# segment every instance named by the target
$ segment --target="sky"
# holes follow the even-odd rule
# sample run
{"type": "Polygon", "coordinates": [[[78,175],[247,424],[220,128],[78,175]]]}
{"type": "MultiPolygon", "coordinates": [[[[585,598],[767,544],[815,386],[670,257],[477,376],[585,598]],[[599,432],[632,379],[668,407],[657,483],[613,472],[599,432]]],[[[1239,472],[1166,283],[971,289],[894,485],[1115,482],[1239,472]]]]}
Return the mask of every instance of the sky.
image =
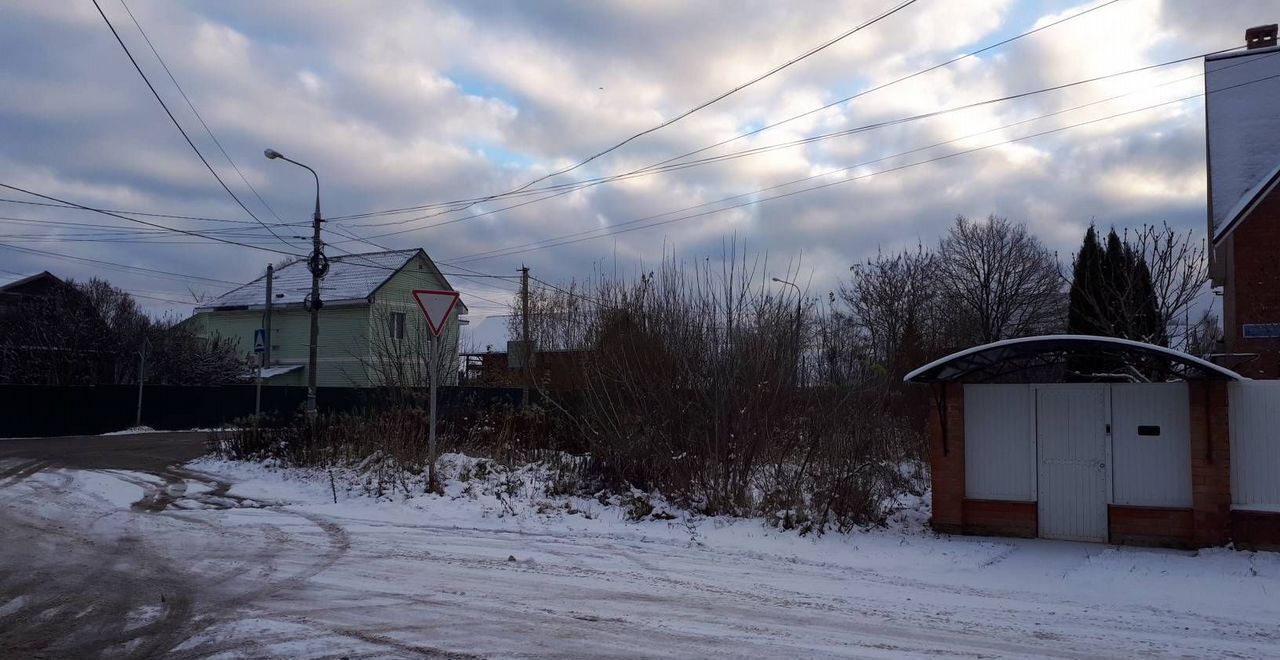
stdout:
{"type": "Polygon", "coordinates": [[[509,192],[684,113],[890,10],[901,0],[818,2],[616,0],[596,2],[179,2],[99,0],[103,10],[175,117],[229,188],[263,223],[295,223],[268,234],[216,181],[165,114],[91,1],[15,0],[0,7],[0,182],[94,208],[204,218],[130,217],[257,247],[216,242],[81,210],[16,203],[45,200],[0,188],[0,276],[46,270],[70,278],[107,277],[157,314],[188,315],[195,299],[210,299],[307,247],[314,183],[306,171],[261,155],[270,146],[318,171],[329,255],[422,246],[463,293],[474,321],[505,310],[517,281],[461,274],[513,275],[525,264],[537,278],[561,283],[600,271],[632,274],[653,268],[666,254],[688,261],[719,258],[730,240],[821,297],[868,256],[937,242],[956,216],[1001,215],[1024,223],[1066,262],[1090,223],[1120,228],[1165,222],[1204,237],[1206,206],[1202,61],[1194,56],[1242,45],[1245,27],[1280,20],[1280,7],[1271,1],[1132,0],[1101,1],[920,0],[753,85],[567,173],[535,183],[531,189],[629,172],[729,140],[692,158],[738,153],[738,157],[621,180],[485,201],[443,214],[441,203],[509,192]],[[1188,57],[1186,62],[786,147],[791,141],[1049,88],[1188,57]],[[898,83],[900,78],[1066,17],[1072,19],[898,83]],[[135,19],[199,114],[198,119],[147,44],[135,19]],[[342,216],[427,205],[424,211],[352,218],[342,216]],[[832,106],[745,137],[739,135],[828,105],[832,106]]]}

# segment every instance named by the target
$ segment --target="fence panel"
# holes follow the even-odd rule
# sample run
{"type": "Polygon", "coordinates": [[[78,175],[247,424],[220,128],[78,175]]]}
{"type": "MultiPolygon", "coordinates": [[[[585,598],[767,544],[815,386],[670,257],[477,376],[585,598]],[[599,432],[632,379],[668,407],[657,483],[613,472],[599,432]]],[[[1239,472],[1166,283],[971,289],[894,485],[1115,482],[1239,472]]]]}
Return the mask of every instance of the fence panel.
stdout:
{"type": "MultiPolygon", "coordinates": [[[[98,434],[128,428],[135,424],[138,389],[135,385],[56,386],[0,385],[0,438],[98,434]]],[[[143,388],[142,424],[158,429],[185,429],[223,426],[254,414],[255,386],[235,384],[215,386],[150,385],[143,388]]],[[[426,392],[394,392],[372,388],[321,387],[317,389],[317,407],[322,412],[342,412],[393,407],[426,407],[426,392]]],[[[438,389],[438,406],[442,421],[462,421],[479,412],[501,406],[521,406],[524,392],[517,388],[462,387],[446,386],[438,389]]],[[[299,414],[306,400],[306,388],[298,386],[271,386],[262,388],[262,412],[279,421],[299,414]]]]}
{"type": "Polygon", "coordinates": [[[1233,504],[1240,506],[1280,506],[1280,381],[1244,381],[1230,384],[1229,389],[1232,488],[1233,504]]]}

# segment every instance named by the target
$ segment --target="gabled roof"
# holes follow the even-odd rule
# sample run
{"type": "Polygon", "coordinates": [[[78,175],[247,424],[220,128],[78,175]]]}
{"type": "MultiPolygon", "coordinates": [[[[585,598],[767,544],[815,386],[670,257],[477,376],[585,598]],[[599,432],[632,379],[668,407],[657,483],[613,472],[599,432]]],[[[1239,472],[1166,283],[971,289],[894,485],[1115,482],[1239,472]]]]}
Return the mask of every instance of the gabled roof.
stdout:
{"type": "Polygon", "coordinates": [[[1114,355],[1133,354],[1159,357],[1193,370],[1205,378],[1239,381],[1249,379],[1229,369],[1183,352],[1151,344],[1121,338],[1087,335],[1047,335],[1004,340],[969,348],[932,362],[910,372],[904,378],[904,382],[927,383],[952,382],[981,382],[1018,371],[1017,362],[1042,356],[1047,357],[1049,363],[1059,362],[1069,354],[1103,354],[1114,355]]]}
{"type": "MultiPolygon", "coordinates": [[[[421,248],[410,249],[334,256],[329,258],[330,270],[321,283],[321,300],[327,305],[368,301],[375,292],[416,257],[421,257],[452,291],[445,277],[421,248]]],[[[311,288],[311,275],[305,260],[296,260],[275,270],[273,276],[273,305],[302,305],[311,288]]],[[[229,308],[244,309],[257,309],[265,306],[266,283],[264,275],[254,281],[228,292],[211,302],[194,309],[197,313],[229,308]]],[[[463,305],[460,313],[467,313],[463,305]]]]}
{"type": "Polygon", "coordinates": [[[36,281],[42,279],[48,279],[58,284],[63,284],[63,281],[47,271],[25,275],[17,274],[0,276],[0,292],[6,292],[10,290],[36,281]]]}
{"type": "Polygon", "coordinates": [[[1215,245],[1228,235],[1264,200],[1275,190],[1280,182],[1280,162],[1275,167],[1246,193],[1226,214],[1223,218],[1223,222],[1218,226],[1213,239],[1215,245]]]}

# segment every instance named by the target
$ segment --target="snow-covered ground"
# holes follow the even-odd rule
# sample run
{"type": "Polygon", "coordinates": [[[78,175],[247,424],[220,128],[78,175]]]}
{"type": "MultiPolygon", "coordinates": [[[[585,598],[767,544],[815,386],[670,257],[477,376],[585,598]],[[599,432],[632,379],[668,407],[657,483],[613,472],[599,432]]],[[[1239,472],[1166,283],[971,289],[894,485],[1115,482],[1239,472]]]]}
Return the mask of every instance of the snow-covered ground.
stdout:
{"type": "MultiPolygon", "coordinates": [[[[418,491],[412,481],[374,497],[349,474],[279,469],[203,458],[172,475],[47,469],[0,486],[0,509],[5,528],[23,530],[0,558],[3,594],[19,573],[47,575],[63,590],[101,584],[155,585],[117,598],[126,622],[111,631],[117,650],[159,652],[178,657],[891,657],[932,655],[993,657],[1280,656],[1280,555],[1216,549],[1196,553],[1055,542],[936,536],[925,528],[928,500],[908,501],[885,528],[811,538],[779,531],[752,520],[698,519],[656,502],[671,520],[629,521],[622,502],[542,495],[545,475],[534,469],[508,473],[460,456],[449,456],[447,496],[404,496],[418,491]],[[82,580],[69,577],[68,563],[94,572],[82,580]]],[[[29,621],[51,621],[50,609],[84,605],[34,587],[0,602],[0,631],[19,613],[29,621]]]]}

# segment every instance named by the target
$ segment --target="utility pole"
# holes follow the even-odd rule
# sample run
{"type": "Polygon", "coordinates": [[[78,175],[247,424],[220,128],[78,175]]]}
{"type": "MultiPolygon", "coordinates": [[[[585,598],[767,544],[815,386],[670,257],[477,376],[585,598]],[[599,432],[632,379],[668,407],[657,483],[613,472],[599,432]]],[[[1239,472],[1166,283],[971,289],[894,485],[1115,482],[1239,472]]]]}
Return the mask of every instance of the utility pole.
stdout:
{"type": "Polygon", "coordinates": [[[265,312],[264,327],[265,331],[264,362],[266,366],[270,366],[273,340],[272,335],[273,280],[274,272],[274,266],[268,263],[266,275],[266,289],[265,312]]]}
{"type": "Polygon", "coordinates": [[[308,268],[312,275],[311,290],[309,297],[310,324],[308,378],[308,391],[305,411],[308,418],[314,421],[316,413],[316,394],[319,321],[318,314],[323,304],[320,297],[320,280],[324,278],[329,269],[329,262],[323,252],[323,244],[321,238],[321,225],[323,221],[320,203],[320,186],[317,173],[307,165],[286,157],[273,149],[264,149],[264,155],[269,159],[281,159],[304,168],[312,173],[316,184],[315,206],[313,216],[313,239],[312,252],[308,260],[308,268]]]}
{"type": "Polygon", "coordinates": [[[313,249],[308,264],[311,276],[309,350],[308,387],[306,406],[306,414],[311,420],[315,419],[317,412],[316,394],[318,357],[319,311],[322,305],[320,294],[320,280],[328,269],[328,263],[322,251],[321,228],[322,219],[319,199],[318,176],[316,202],[313,218],[313,249]]]}
{"type": "Polygon", "coordinates": [[[138,375],[138,388],[135,423],[135,427],[141,426],[142,403],[143,397],[143,387],[145,376],[146,357],[150,347],[150,342],[145,337],[138,353],[140,359],[138,375]]]}
{"type": "Polygon", "coordinates": [[[255,401],[255,414],[254,423],[256,429],[261,417],[261,394],[263,379],[263,369],[270,364],[271,338],[271,319],[273,274],[274,268],[272,264],[268,264],[266,273],[265,286],[264,326],[263,333],[263,352],[254,355],[257,361],[257,371],[255,401]]]}
{"type": "Polygon", "coordinates": [[[528,387],[530,378],[533,355],[529,332],[529,267],[522,265],[521,270],[521,311],[522,333],[521,339],[522,361],[522,368],[524,375],[522,382],[522,389],[524,389],[524,398],[526,405],[528,401],[528,387]]]}

